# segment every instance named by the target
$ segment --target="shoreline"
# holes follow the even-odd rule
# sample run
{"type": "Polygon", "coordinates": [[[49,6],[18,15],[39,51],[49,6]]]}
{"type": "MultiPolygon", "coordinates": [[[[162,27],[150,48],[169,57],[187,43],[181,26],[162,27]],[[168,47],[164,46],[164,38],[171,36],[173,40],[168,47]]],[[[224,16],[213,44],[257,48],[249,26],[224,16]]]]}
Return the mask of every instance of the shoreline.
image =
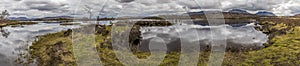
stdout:
{"type": "Polygon", "coordinates": [[[4,27],[12,25],[27,25],[38,24],[35,22],[26,22],[12,21],[7,21],[3,22],[0,22],[0,27],[4,27]]]}

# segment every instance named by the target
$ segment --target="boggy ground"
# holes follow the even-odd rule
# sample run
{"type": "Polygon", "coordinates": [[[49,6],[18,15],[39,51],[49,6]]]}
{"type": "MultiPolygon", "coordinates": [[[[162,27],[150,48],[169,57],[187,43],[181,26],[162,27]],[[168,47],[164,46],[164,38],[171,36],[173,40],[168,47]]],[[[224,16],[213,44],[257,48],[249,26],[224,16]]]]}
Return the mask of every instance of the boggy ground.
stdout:
{"type": "MultiPolygon", "coordinates": [[[[267,47],[263,49],[250,51],[236,52],[229,52],[231,51],[226,52],[225,57],[223,63],[224,66],[296,66],[300,65],[300,25],[296,20],[288,20],[292,22],[284,22],[273,20],[261,20],[261,24],[264,27],[260,30],[269,35],[270,40],[268,44],[265,44],[267,47]]],[[[71,30],[61,32],[57,33],[49,34],[43,36],[39,36],[37,41],[35,41],[29,49],[29,54],[26,56],[29,62],[21,62],[24,63],[29,63],[35,59],[37,65],[42,66],[72,66],[76,65],[75,60],[72,49],[71,36],[71,30]]],[[[96,42],[95,44],[99,54],[98,54],[101,59],[102,64],[106,66],[125,66],[120,62],[118,60],[114,52],[111,48],[111,35],[110,37],[111,27],[109,26],[97,26],[102,28],[96,30],[97,32],[95,33],[96,37],[96,42]]],[[[160,64],[160,66],[174,66],[178,64],[180,56],[180,52],[174,52],[167,54],[164,60],[160,64]]],[[[210,51],[203,51],[199,53],[199,60],[198,66],[206,66],[209,59],[210,51]]],[[[146,58],[151,55],[148,53],[135,51],[135,55],[139,58],[146,58]]],[[[130,43],[136,43],[133,41],[140,37],[135,36],[131,36],[130,43]]],[[[134,33],[136,31],[131,31],[134,33]]]]}

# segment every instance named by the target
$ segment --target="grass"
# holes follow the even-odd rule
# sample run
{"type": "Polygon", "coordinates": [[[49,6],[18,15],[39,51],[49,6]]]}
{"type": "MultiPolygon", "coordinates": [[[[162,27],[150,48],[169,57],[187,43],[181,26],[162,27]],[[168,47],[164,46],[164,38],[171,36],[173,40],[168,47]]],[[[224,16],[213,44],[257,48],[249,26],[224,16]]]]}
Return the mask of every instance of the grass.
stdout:
{"type": "MultiPolygon", "coordinates": [[[[300,65],[300,39],[300,27],[295,27],[290,30],[292,32],[287,33],[286,35],[278,36],[272,39],[272,40],[270,41],[274,43],[270,46],[264,49],[256,51],[252,51],[247,54],[247,58],[245,62],[244,61],[244,65],[252,65],[256,66],[258,65],[271,66],[275,65],[276,66],[295,66],[300,65]]],[[[281,25],[283,24],[278,24],[281,25]]],[[[281,27],[280,28],[281,30],[281,27]]]]}
{"type": "MultiPolygon", "coordinates": [[[[274,34],[274,37],[270,41],[271,44],[267,47],[263,49],[259,50],[244,52],[226,52],[225,57],[223,63],[224,66],[295,66],[300,65],[300,26],[290,26],[289,24],[279,23],[267,23],[272,25],[267,28],[269,29],[263,29],[270,32],[270,34],[274,34]],[[279,33],[274,33],[279,31],[284,33],[285,34],[279,33]]],[[[37,37],[40,39],[33,43],[33,44],[30,48],[29,53],[30,59],[36,59],[38,65],[43,66],[72,66],[76,64],[72,50],[71,36],[64,36],[66,31],[62,32],[49,34],[43,36],[37,37]]],[[[96,48],[99,53],[98,55],[101,59],[102,64],[106,66],[125,66],[116,58],[115,52],[119,51],[113,51],[111,45],[111,36],[108,34],[96,34],[95,41],[96,48]]],[[[153,63],[160,63],[160,66],[176,66],[179,62],[180,52],[173,52],[168,54],[162,62],[148,62],[153,63]]],[[[204,52],[199,52],[199,57],[198,66],[206,66],[209,59],[210,51],[204,52]]],[[[138,52],[134,54],[141,59],[149,57],[152,53],[138,52]]],[[[105,26],[106,30],[111,31],[111,27],[105,26]]]]}
{"type": "Polygon", "coordinates": [[[53,34],[49,34],[42,36],[37,37],[39,38],[37,42],[36,40],[30,47],[29,52],[30,55],[27,55],[28,58],[27,59],[28,62],[24,62],[22,63],[26,64],[34,62],[35,59],[38,63],[37,65],[42,66],[71,66],[75,65],[75,61],[71,50],[72,50],[71,36],[64,36],[64,32],[60,32],[58,33],[53,34]]]}

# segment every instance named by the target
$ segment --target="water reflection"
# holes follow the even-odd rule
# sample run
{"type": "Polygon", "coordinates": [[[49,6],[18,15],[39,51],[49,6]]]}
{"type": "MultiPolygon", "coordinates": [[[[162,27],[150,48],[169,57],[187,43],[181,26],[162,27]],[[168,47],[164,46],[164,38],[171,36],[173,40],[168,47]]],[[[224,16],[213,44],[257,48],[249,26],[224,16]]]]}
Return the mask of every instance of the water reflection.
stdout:
{"type": "MultiPolygon", "coordinates": [[[[139,47],[140,50],[144,51],[148,51],[148,44],[151,39],[157,37],[163,39],[164,43],[166,43],[168,47],[168,51],[178,51],[178,49],[180,49],[181,44],[180,40],[184,39],[189,41],[190,42],[200,42],[201,51],[202,50],[207,50],[211,49],[209,47],[211,44],[210,40],[213,38],[220,41],[225,40],[227,41],[227,49],[231,49],[233,51],[245,50],[252,49],[259,49],[264,47],[263,43],[266,43],[268,39],[266,34],[262,33],[261,31],[257,31],[254,27],[256,26],[255,23],[249,23],[247,24],[239,24],[239,26],[234,26],[229,24],[216,26],[212,26],[194,25],[176,25],[165,27],[143,27],[139,30],[142,32],[142,39],[143,39],[142,43],[139,47]],[[191,33],[193,30],[198,32],[198,38],[193,35],[195,33],[191,33]],[[222,37],[217,37],[221,35],[225,35],[227,39],[225,39],[222,37]],[[217,31],[222,33],[211,33],[211,31],[217,31]],[[222,28],[222,26],[224,26],[227,28],[222,28]]],[[[160,41],[155,41],[158,42],[162,42],[160,41]]]]}
{"type": "Polygon", "coordinates": [[[66,30],[72,28],[77,28],[81,26],[77,25],[73,25],[63,26],[58,23],[50,23],[52,24],[44,23],[38,23],[40,24],[28,25],[23,25],[23,27],[15,27],[9,26],[1,28],[0,32],[3,37],[0,37],[0,66],[4,65],[5,66],[15,66],[16,63],[14,61],[18,58],[18,54],[22,53],[26,53],[26,51],[25,49],[31,44],[33,40],[34,41],[36,36],[43,35],[45,34],[58,32],[64,30],[66,30]]]}

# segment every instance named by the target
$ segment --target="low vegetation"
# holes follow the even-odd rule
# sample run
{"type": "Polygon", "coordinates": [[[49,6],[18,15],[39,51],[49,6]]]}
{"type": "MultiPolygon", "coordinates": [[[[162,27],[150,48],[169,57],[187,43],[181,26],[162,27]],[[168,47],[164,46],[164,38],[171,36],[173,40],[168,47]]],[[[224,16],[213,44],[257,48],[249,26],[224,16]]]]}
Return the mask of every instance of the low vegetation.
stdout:
{"type": "Polygon", "coordinates": [[[26,62],[21,60],[17,60],[17,62],[22,63],[25,65],[29,64],[35,61],[37,61],[39,66],[66,66],[75,65],[75,61],[73,57],[72,50],[71,36],[68,36],[63,33],[65,33],[67,32],[61,32],[53,34],[49,34],[42,36],[38,36],[39,40],[34,42],[33,45],[34,46],[30,46],[29,53],[31,55],[25,55],[26,59],[27,59],[26,62]]]}
{"type": "MultiPolygon", "coordinates": [[[[300,60],[299,62],[300,56],[300,26],[289,24],[284,23],[268,22],[267,21],[260,23],[263,25],[263,29],[260,29],[272,37],[268,44],[266,44],[266,48],[259,50],[240,52],[229,52],[231,51],[226,52],[225,57],[223,63],[224,66],[295,66],[300,65],[300,60]]],[[[28,58],[29,61],[33,61],[34,58],[37,64],[41,66],[71,66],[76,65],[75,59],[72,50],[71,35],[69,34],[73,31],[70,30],[57,33],[49,34],[42,36],[38,37],[38,40],[34,42],[30,48],[28,58]]],[[[111,30],[111,26],[97,26],[100,28],[96,30],[95,44],[99,54],[98,54],[101,59],[102,64],[106,66],[124,66],[117,58],[111,46],[111,38],[110,34],[111,30]]],[[[164,60],[160,64],[160,66],[174,66],[178,64],[180,56],[180,52],[174,52],[167,54],[164,60]]],[[[198,66],[206,66],[210,53],[209,51],[203,51],[199,53],[199,59],[198,66]]],[[[151,55],[151,53],[143,52],[135,52],[134,54],[141,59],[146,58],[151,55]]]]}
{"type": "MultiPolygon", "coordinates": [[[[274,37],[271,41],[272,43],[272,45],[264,49],[256,51],[252,51],[247,53],[247,58],[243,64],[243,65],[260,66],[258,65],[270,66],[274,66],[272,65],[279,66],[296,66],[300,65],[300,60],[299,62],[300,56],[300,36],[300,27],[293,27],[284,35],[274,37]]],[[[275,27],[279,26],[283,26],[283,24],[279,24],[276,26],[275,27]]],[[[284,27],[278,27],[278,29],[282,29],[284,27]]]]}

